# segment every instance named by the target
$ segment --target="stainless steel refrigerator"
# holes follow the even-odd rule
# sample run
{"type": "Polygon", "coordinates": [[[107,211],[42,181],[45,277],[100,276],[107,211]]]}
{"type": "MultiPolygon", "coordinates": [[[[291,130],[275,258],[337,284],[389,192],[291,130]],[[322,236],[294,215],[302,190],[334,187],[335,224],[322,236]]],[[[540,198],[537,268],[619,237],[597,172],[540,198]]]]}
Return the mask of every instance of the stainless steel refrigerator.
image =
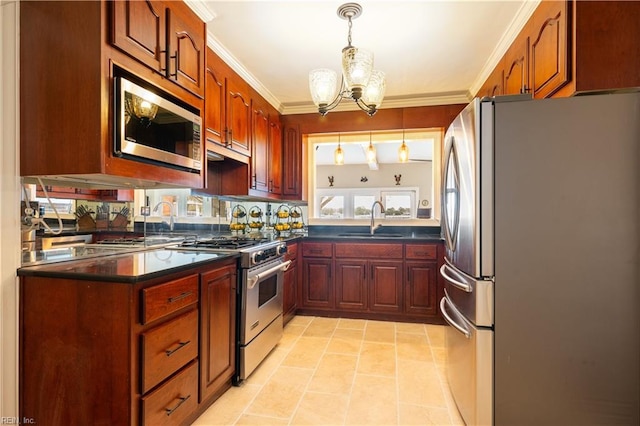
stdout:
{"type": "Polygon", "coordinates": [[[440,272],[445,279],[445,296],[439,304],[443,315],[451,326],[446,329],[447,377],[458,409],[467,425],[639,425],[640,417],[640,93],[588,95],[561,99],[533,100],[518,95],[475,100],[464,109],[446,132],[442,192],[442,231],[446,247],[446,261],[440,272]]]}

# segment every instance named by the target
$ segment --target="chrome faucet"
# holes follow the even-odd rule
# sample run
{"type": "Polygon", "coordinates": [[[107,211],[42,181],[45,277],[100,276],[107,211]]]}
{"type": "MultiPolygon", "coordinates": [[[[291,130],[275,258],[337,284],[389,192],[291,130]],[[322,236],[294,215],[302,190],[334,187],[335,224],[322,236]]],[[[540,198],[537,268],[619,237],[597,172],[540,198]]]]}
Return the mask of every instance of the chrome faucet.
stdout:
{"type": "Polygon", "coordinates": [[[375,226],[374,225],[374,217],[375,207],[377,204],[380,205],[380,212],[384,214],[385,210],[383,205],[380,201],[376,200],[373,204],[371,210],[371,214],[370,235],[374,235],[375,231],[383,225],[379,224],[375,226]]]}
{"type": "Polygon", "coordinates": [[[173,204],[166,201],[161,201],[154,207],[153,212],[157,212],[160,206],[164,204],[170,207],[169,227],[171,232],[174,230],[174,208],[173,204]]]}

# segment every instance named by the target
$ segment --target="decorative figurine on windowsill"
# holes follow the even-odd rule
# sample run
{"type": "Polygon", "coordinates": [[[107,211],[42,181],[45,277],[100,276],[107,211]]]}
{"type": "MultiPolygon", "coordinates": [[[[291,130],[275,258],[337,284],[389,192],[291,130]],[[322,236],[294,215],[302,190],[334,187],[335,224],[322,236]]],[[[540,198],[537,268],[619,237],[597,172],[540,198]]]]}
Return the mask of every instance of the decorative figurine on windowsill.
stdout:
{"type": "Polygon", "coordinates": [[[333,187],[334,180],[334,176],[328,176],[329,186],[332,187],[333,187]]]}
{"type": "Polygon", "coordinates": [[[401,176],[403,175],[400,174],[398,175],[394,175],[395,181],[396,181],[396,185],[400,185],[401,180],[401,176]]]}

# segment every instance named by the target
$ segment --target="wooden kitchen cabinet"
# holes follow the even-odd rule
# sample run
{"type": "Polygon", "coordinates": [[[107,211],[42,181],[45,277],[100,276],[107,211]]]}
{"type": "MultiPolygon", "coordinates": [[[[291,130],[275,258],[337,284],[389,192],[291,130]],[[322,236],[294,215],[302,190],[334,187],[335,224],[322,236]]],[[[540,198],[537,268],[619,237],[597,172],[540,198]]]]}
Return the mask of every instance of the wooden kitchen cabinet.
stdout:
{"type": "Polygon", "coordinates": [[[404,288],[405,313],[419,315],[427,317],[434,317],[439,315],[437,304],[439,299],[438,296],[438,271],[439,267],[438,258],[438,246],[435,244],[407,244],[405,248],[406,270],[406,274],[404,288]]]}
{"type": "Polygon", "coordinates": [[[504,95],[504,72],[501,66],[494,70],[476,96],[486,96],[490,97],[504,95]]]}
{"type": "Polygon", "coordinates": [[[282,197],[285,199],[303,199],[302,189],[303,187],[302,176],[302,141],[298,124],[288,123],[286,115],[282,119],[283,134],[282,145],[282,197]]]}
{"type": "Polygon", "coordinates": [[[263,196],[279,196],[281,192],[282,170],[282,141],[280,120],[278,112],[257,94],[252,95],[252,142],[253,150],[251,162],[252,167],[251,190],[257,191],[252,195],[263,196]]]}
{"type": "Polygon", "coordinates": [[[285,260],[290,260],[291,263],[288,269],[284,272],[283,283],[283,319],[285,324],[292,319],[297,308],[298,290],[299,275],[298,260],[298,245],[297,241],[292,243],[287,243],[287,253],[285,256],[285,260]]]}
{"type": "Polygon", "coordinates": [[[304,241],[302,244],[302,288],[300,303],[301,307],[306,308],[333,309],[335,305],[335,299],[333,281],[333,262],[332,257],[333,251],[333,247],[331,243],[316,242],[308,242],[304,241]]]}
{"type": "Polygon", "coordinates": [[[200,318],[200,339],[201,343],[200,358],[200,392],[199,401],[202,402],[212,398],[216,398],[229,387],[231,379],[235,372],[236,342],[236,329],[237,277],[235,262],[212,269],[200,275],[200,295],[201,299],[200,318]]]}
{"type": "MultiPolygon", "coordinates": [[[[54,176],[59,186],[74,186],[75,182],[82,181],[84,186],[97,189],[170,186],[201,188],[204,184],[204,174],[119,157],[114,154],[114,75],[121,70],[142,80],[199,111],[203,111],[202,93],[195,94],[158,73],[147,60],[164,62],[163,53],[158,51],[161,41],[154,39],[164,24],[162,8],[168,4],[177,8],[188,7],[181,2],[134,2],[126,3],[106,1],[52,2],[21,2],[20,13],[20,28],[38,28],[38,31],[23,31],[20,41],[20,96],[21,120],[20,127],[21,175],[33,182],[35,176],[54,176]],[[138,52],[151,49],[142,62],[126,51],[134,48],[136,39],[146,47],[137,46],[138,52]],[[158,27],[147,33],[143,25],[150,21],[157,23],[158,27]],[[126,41],[113,35],[112,27],[116,32],[124,29],[126,41]],[[123,11],[131,15],[122,23],[120,19],[123,11]]],[[[204,41],[204,24],[200,20],[201,40],[204,41]]],[[[192,55],[180,56],[180,61],[191,59],[192,55]]]]}
{"type": "Polygon", "coordinates": [[[34,419],[37,424],[92,425],[102,424],[113,426],[190,424],[229,387],[235,370],[236,276],[236,258],[229,258],[198,265],[186,270],[170,272],[147,280],[119,281],[108,274],[121,273],[124,278],[135,268],[131,263],[134,255],[111,256],[100,262],[89,261],[78,274],[104,274],[105,280],[93,280],[64,276],[20,275],[20,417],[34,419]]]}
{"type": "Polygon", "coordinates": [[[235,160],[247,162],[247,157],[251,156],[250,133],[251,113],[249,87],[225,62],[208,47],[205,80],[205,117],[204,124],[206,132],[207,149],[225,157],[229,157],[235,160]]]}
{"type": "Polygon", "coordinates": [[[568,45],[569,32],[567,27],[570,23],[568,19],[568,1],[544,1],[539,4],[527,28],[530,34],[518,37],[523,39],[530,38],[530,85],[532,93],[535,98],[545,98],[552,95],[568,82],[571,76],[569,65],[570,61],[568,45]]]}
{"type": "Polygon", "coordinates": [[[200,97],[204,97],[204,74],[206,39],[206,26],[186,4],[180,1],[147,1],[121,0],[110,2],[112,6],[111,40],[114,45],[154,71],[200,97]]]}
{"type": "Polygon", "coordinates": [[[529,37],[525,36],[519,38],[508,50],[505,54],[503,61],[504,72],[504,81],[503,86],[505,95],[529,93],[531,90],[529,80],[529,37]]]}
{"type": "Polygon", "coordinates": [[[368,242],[357,240],[347,242],[341,239],[335,242],[307,241],[302,242],[302,259],[304,271],[301,283],[302,295],[297,312],[304,314],[318,314],[397,321],[423,321],[439,324],[443,322],[436,303],[443,295],[443,284],[437,272],[443,258],[442,243],[420,242],[405,243],[380,241],[368,242]]]}

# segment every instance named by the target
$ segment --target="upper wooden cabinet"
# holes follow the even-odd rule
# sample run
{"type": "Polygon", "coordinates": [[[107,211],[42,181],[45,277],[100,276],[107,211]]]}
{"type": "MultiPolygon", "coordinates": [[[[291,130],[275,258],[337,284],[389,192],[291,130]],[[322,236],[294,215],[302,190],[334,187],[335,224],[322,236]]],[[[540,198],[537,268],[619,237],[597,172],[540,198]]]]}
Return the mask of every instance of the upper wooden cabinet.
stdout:
{"type": "Polygon", "coordinates": [[[253,149],[252,162],[251,190],[259,191],[255,195],[277,196],[281,195],[282,169],[282,131],[278,112],[257,94],[252,95],[252,143],[253,149]]]}
{"type": "Polygon", "coordinates": [[[247,158],[251,155],[250,125],[251,121],[251,104],[249,86],[223,61],[211,49],[207,48],[207,60],[205,78],[205,121],[207,149],[220,155],[244,162],[248,162],[247,158]]]}
{"type": "Polygon", "coordinates": [[[204,74],[206,39],[206,26],[185,3],[176,1],[166,2],[154,0],[137,1],[125,0],[111,2],[113,8],[112,15],[112,43],[153,70],[184,88],[201,97],[204,96],[204,74]]]}
{"type": "Polygon", "coordinates": [[[282,133],[283,137],[282,142],[282,198],[287,199],[302,199],[303,192],[302,169],[302,141],[299,126],[296,124],[285,122],[287,117],[283,116],[282,133]]]}
{"type": "Polygon", "coordinates": [[[204,109],[202,98],[174,83],[150,68],[154,61],[162,62],[160,29],[166,28],[166,16],[170,18],[175,14],[163,12],[165,4],[178,7],[178,3],[144,2],[108,2],[104,1],[68,2],[29,1],[20,4],[20,26],[38,31],[22,31],[20,43],[20,172],[21,176],[55,176],[60,186],[73,186],[81,181],[83,186],[97,188],[115,188],[178,186],[200,188],[204,183],[204,173],[196,173],[120,157],[114,154],[114,70],[118,67],[200,111],[204,109]],[[129,33],[131,40],[129,48],[133,49],[134,39],[145,46],[137,51],[149,50],[143,61],[136,59],[119,46],[124,43],[121,38],[116,48],[111,40],[111,26],[115,29],[136,28],[129,33]],[[133,22],[121,24],[114,12],[128,12],[133,22]],[[143,29],[147,25],[154,27],[149,31],[143,29]]]}
{"type": "Polygon", "coordinates": [[[530,76],[530,88],[535,98],[544,98],[550,96],[567,83],[570,78],[569,70],[568,39],[568,4],[564,1],[543,1],[536,10],[532,20],[529,37],[531,41],[530,76]]]}
{"type": "MultiPolygon", "coordinates": [[[[503,61],[503,71],[504,75],[503,86],[503,94],[516,94],[527,93],[530,91],[529,76],[529,37],[523,37],[511,46],[505,55],[503,61]]],[[[492,96],[498,95],[494,93],[492,96]]]]}
{"type": "Polygon", "coordinates": [[[640,2],[626,1],[565,1],[543,0],[486,82],[478,92],[476,96],[492,96],[502,94],[530,93],[536,98],[571,96],[578,93],[615,90],[640,87],[640,45],[637,41],[640,37],[640,2]],[[499,84],[499,74],[504,76],[499,84]],[[501,83],[503,91],[497,90],[501,83]]]}

